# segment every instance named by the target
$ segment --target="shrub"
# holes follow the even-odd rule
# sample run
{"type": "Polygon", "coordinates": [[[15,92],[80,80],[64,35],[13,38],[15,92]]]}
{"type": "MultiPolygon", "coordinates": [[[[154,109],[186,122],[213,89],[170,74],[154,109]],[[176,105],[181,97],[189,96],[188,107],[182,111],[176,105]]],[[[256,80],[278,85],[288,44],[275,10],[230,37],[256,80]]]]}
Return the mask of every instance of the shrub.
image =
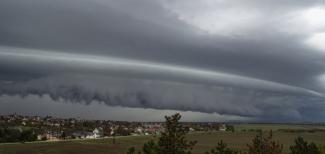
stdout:
{"type": "Polygon", "coordinates": [[[281,154],[283,150],[283,145],[280,144],[272,140],[273,134],[271,130],[268,137],[264,137],[262,133],[262,132],[258,135],[251,141],[254,142],[250,145],[246,145],[248,146],[248,153],[251,154],[281,154]]]}
{"type": "Polygon", "coordinates": [[[208,152],[205,152],[205,154],[239,154],[239,152],[238,151],[230,150],[232,149],[228,148],[226,142],[225,144],[222,140],[220,141],[219,141],[216,147],[208,152]]]}
{"type": "Polygon", "coordinates": [[[304,140],[302,137],[298,137],[295,141],[295,145],[291,146],[290,147],[291,154],[321,154],[320,150],[313,142],[309,143],[305,141],[304,140]]]}

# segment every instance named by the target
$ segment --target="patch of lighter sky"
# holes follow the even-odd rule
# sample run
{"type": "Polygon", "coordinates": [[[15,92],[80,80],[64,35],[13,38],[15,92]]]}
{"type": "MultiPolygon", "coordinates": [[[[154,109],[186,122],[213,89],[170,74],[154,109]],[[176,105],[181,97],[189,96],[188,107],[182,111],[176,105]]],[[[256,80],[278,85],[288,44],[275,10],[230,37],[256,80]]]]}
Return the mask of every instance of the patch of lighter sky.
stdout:
{"type": "Polygon", "coordinates": [[[310,46],[314,48],[318,51],[323,52],[325,53],[325,32],[321,33],[317,33],[313,35],[309,38],[307,39],[305,43],[310,46]]]}
{"type": "Polygon", "coordinates": [[[208,0],[206,1],[192,1],[188,3],[185,3],[181,1],[176,1],[172,3],[168,2],[162,1],[163,6],[172,13],[176,15],[178,19],[184,22],[212,35],[218,35],[222,36],[233,37],[246,34],[255,27],[256,21],[260,20],[260,15],[257,9],[251,9],[236,7],[229,7],[225,0],[220,1],[208,0]]]}

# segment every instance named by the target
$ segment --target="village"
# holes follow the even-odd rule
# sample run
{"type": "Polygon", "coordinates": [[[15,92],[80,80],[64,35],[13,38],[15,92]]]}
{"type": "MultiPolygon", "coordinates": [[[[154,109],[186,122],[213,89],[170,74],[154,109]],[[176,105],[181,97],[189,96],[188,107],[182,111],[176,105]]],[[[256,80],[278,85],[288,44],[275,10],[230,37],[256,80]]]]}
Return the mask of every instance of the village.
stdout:
{"type": "MultiPolygon", "coordinates": [[[[61,118],[49,116],[42,117],[38,116],[25,116],[14,114],[9,115],[0,115],[0,142],[10,142],[33,141],[53,141],[77,139],[94,139],[112,137],[118,136],[158,135],[165,130],[162,122],[130,122],[122,121],[100,120],[88,120],[77,118],[61,118]],[[29,136],[25,139],[20,136],[29,136]]],[[[231,125],[215,122],[204,123],[204,122],[197,123],[191,122],[184,122],[183,125],[187,127],[190,132],[209,131],[234,131],[234,127],[231,125]]]]}

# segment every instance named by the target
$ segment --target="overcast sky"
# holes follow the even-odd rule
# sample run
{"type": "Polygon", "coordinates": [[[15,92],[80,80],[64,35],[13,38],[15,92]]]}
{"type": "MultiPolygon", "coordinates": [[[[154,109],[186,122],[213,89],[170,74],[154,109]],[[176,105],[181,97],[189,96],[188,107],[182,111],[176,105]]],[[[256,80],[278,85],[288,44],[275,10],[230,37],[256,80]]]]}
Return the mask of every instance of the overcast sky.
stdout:
{"type": "Polygon", "coordinates": [[[325,2],[320,0],[184,0],[13,0],[0,0],[0,113],[5,114],[16,112],[23,114],[55,115],[57,116],[107,119],[152,121],[161,119],[162,115],[181,111],[188,121],[263,121],[290,122],[294,121],[325,122],[325,2]]]}

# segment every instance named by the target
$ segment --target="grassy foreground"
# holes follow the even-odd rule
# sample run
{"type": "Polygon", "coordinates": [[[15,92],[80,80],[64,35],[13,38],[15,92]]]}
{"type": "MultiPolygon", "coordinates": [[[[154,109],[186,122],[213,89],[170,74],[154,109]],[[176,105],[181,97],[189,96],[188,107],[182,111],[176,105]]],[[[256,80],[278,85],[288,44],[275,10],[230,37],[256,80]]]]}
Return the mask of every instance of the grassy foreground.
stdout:
{"type": "MultiPolygon", "coordinates": [[[[143,144],[150,139],[155,138],[154,136],[129,136],[127,137],[122,137],[116,138],[116,143],[112,145],[112,139],[110,138],[105,139],[85,140],[66,141],[54,142],[46,142],[24,143],[4,144],[0,144],[0,154],[68,154],[80,153],[103,154],[124,154],[129,146],[134,146],[139,150],[143,144]]],[[[219,140],[223,140],[231,147],[237,149],[246,150],[246,144],[251,142],[251,139],[257,134],[254,132],[237,132],[233,133],[227,132],[207,132],[203,133],[196,133],[188,135],[188,139],[193,140],[197,140],[198,142],[194,149],[193,154],[202,154],[206,151],[212,148],[216,145],[219,140]]],[[[302,136],[308,141],[312,141],[319,145],[325,145],[325,132],[305,133],[294,133],[274,132],[274,139],[279,141],[280,143],[284,145],[284,152],[288,152],[289,147],[297,136],[302,136]]]]}

